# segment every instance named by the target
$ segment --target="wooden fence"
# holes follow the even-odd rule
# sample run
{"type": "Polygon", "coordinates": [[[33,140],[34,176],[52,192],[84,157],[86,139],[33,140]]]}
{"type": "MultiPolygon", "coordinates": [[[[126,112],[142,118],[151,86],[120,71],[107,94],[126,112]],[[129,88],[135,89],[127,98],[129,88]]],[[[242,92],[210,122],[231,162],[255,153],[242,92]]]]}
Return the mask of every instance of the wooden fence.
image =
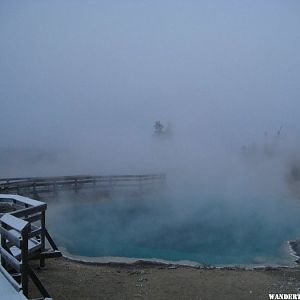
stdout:
{"type": "Polygon", "coordinates": [[[12,212],[2,215],[0,222],[1,246],[0,245],[1,260],[0,271],[18,292],[21,290],[26,297],[28,297],[28,282],[30,278],[37,287],[41,294],[43,299],[50,298],[49,294],[32,269],[29,264],[29,260],[34,257],[39,259],[40,267],[45,267],[45,258],[54,257],[60,257],[61,253],[58,249],[48,232],[45,225],[45,213],[47,206],[45,203],[17,195],[0,194],[0,201],[11,202],[12,212]],[[47,240],[50,248],[46,250],[46,242],[47,240]]]}
{"type": "Polygon", "coordinates": [[[40,194],[50,194],[55,195],[60,191],[74,190],[76,192],[86,189],[98,189],[107,192],[122,190],[138,191],[143,192],[148,192],[162,187],[166,178],[164,174],[147,174],[145,175],[123,175],[101,176],[84,175],[72,176],[44,177],[7,178],[0,178],[0,193],[17,194],[31,196],[34,198],[39,199],[40,194]]]}

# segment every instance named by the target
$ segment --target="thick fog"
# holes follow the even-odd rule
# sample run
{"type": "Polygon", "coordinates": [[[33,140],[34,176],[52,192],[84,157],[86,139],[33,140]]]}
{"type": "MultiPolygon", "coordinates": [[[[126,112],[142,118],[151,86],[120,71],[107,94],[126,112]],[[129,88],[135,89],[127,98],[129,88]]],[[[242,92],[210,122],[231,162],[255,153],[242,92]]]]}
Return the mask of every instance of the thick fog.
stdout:
{"type": "Polygon", "coordinates": [[[1,176],[95,174],[142,173],[166,172],[169,178],[186,175],[186,182],[196,178],[195,183],[207,186],[226,182],[227,188],[248,174],[244,181],[261,183],[256,174],[265,179],[264,186],[277,187],[281,184],[291,160],[297,159],[300,130],[299,116],[300,106],[300,3],[296,1],[123,1],[0,1],[0,92],[1,114],[0,123],[1,151],[1,176]],[[170,126],[172,133],[162,138],[154,135],[154,123],[159,120],[165,127],[170,126]],[[260,168],[254,175],[242,171],[245,165],[247,169],[260,168]],[[263,154],[270,145],[273,156],[263,154]]]}
{"type": "Polygon", "coordinates": [[[0,8],[0,177],[91,174],[133,174],[166,173],[167,183],[163,193],[128,199],[119,195],[107,201],[87,201],[95,198],[94,194],[60,194],[60,198],[48,203],[47,224],[58,244],[74,254],[93,256],[155,257],[174,260],[185,259],[208,263],[264,263],[278,259],[287,240],[299,238],[300,156],[300,1],[257,0],[201,1],[168,0],[76,1],[25,1],[1,0],[0,8]],[[85,239],[79,248],[77,239],[69,238],[79,234],[85,239]]]}

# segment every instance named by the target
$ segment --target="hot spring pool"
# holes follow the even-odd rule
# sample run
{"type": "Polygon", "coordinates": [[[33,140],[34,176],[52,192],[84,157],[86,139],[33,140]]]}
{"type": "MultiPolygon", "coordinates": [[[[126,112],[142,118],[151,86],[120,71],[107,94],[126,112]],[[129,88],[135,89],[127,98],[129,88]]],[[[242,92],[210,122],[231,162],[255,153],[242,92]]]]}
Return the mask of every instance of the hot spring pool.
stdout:
{"type": "Polygon", "coordinates": [[[206,195],[199,199],[187,201],[170,201],[164,197],[153,199],[145,197],[141,199],[115,197],[114,199],[97,201],[87,201],[83,199],[74,201],[61,201],[57,204],[50,203],[48,211],[48,226],[57,243],[71,254],[80,256],[93,257],[113,256],[135,258],[154,258],[174,261],[185,260],[211,265],[238,264],[273,264],[286,265],[293,262],[293,258],[288,254],[287,240],[300,238],[300,203],[292,199],[254,199],[248,198],[238,202],[234,199],[223,199],[218,196],[206,195]]]}

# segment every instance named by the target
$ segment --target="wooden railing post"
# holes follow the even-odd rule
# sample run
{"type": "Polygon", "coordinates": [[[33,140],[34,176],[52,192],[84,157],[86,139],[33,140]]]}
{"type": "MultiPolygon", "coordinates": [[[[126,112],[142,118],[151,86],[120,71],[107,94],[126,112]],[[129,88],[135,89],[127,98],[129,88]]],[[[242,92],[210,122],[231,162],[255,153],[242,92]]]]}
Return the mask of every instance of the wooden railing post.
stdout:
{"type": "Polygon", "coordinates": [[[22,236],[21,251],[21,264],[22,262],[21,271],[21,281],[23,293],[28,299],[28,285],[29,277],[28,252],[28,235],[30,228],[30,224],[29,226],[24,228],[22,231],[21,236],[22,236]]]}
{"type": "Polygon", "coordinates": [[[53,187],[53,192],[54,196],[57,196],[57,185],[56,180],[54,180],[53,187]]]}
{"type": "Polygon", "coordinates": [[[75,191],[76,194],[78,191],[78,181],[79,180],[75,179],[74,187],[75,191]]]}
{"type": "MultiPolygon", "coordinates": [[[[1,247],[5,249],[7,248],[6,245],[6,239],[4,235],[1,235],[1,247]]],[[[6,262],[3,256],[1,256],[1,264],[5,269],[6,267],[6,262]]],[[[4,228],[5,228],[4,224],[1,222],[0,226],[4,228]]]]}
{"type": "MultiPolygon", "coordinates": [[[[41,250],[40,248],[41,254],[45,252],[45,233],[46,229],[45,222],[45,209],[41,214],[41,250]]],[[[40,255],[40,268],[44,268],[45,266],[45,257],[42,255],[40,255]]]]}

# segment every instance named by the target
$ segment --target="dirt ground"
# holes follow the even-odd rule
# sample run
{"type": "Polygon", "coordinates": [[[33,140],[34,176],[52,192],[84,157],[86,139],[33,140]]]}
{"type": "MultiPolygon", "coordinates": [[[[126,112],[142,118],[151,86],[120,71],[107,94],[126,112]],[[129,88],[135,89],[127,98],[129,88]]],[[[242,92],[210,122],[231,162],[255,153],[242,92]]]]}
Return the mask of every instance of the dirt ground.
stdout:
{"type": "MultiPolygon", "coordinates": [[[[250,270],[229,268],[223,269],[196,268],[161,265],[138,264],[132,265],[98,265],[75,262],[64,258],[46,260],[46,270],[39,270],[37,262],[33,262],[34,269],[54,300],[75,299],[173,299],[265,299],[269,299],[268,293],[300,293],[300,268],[271,268],[250,270]]],[[[35,289],[31,286],[31,296],[37,296],[35,289]]]]}

